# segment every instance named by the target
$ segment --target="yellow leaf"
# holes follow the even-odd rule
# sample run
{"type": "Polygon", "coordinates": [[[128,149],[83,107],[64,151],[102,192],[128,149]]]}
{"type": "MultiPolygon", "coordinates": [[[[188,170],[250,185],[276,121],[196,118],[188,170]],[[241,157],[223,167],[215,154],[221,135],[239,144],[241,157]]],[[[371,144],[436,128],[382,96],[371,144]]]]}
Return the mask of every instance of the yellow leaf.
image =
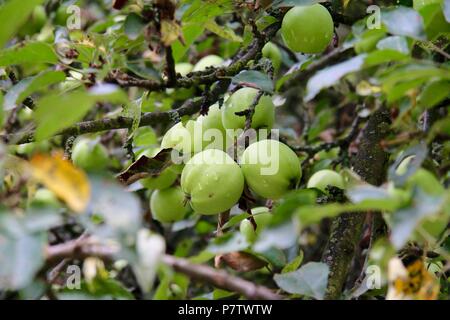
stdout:
{"type": "Polygon", "coordinates": [[[439,291],[439,283],[435,277],[429,273],[424,264],[423,260],[419,259],[405,267],[399,258],[393,258],[389,263],[389,268],[388,272],[389,276],[389,287],[387,297],[388,300],[433,300],[437,299],[439,291]]]}
{"type": "Polygon", "coordinates": [[[182,32],[182,30],[180,26],[176,21],[172,20],[162,20],[161,25],[161,39],[165,46],[169,46],[174,42],[181,36],[182,32]]]}
{"type": "Polygon", "coordinates": [[[64,159],[62,153],[56,153],[50,156],[41,154],[34,155],[30,162],[31,171],[34,178],[52,191],[71,208],[74,212],[83,212],[86,208],[88,204],[90,196],[90,185],[87,177],[85,173],[76,167],[69,161],[64,159]]]}

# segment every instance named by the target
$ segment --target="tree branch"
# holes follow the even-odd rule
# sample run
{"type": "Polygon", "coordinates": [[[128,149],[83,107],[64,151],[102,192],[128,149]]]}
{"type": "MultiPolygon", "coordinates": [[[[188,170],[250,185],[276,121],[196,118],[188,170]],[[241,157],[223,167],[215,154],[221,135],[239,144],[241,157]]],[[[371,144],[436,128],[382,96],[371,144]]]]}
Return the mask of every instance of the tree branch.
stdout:
{"type": "MultiPolygon", "coordinates": [[[[342,292],[347,276],[350,265],[355,253],[355,249],[360,239],[364,222],[366,218],[366,214],[362,213],[345,213],[334,219],[332,224],[330,238],[321,260],[328,265],[330,269],[329,279],[325,299],[338,299],[342,292]]],[[[387,155],[381,146],[381,142],[387,134],[390,126],[390,116],[389,111],[383,107],[373,113],[369,119],[367,125],[363,130],[357,155],[352,161],[353,169],[363,179],[370,184],[379,185],[383,182],[386,174],[387,155]]]]}
{"type": "MultiPolygon", "coordinates": [[[[249,299],[278,300],[283,298],[269,289],[246,280],[229,274],[223,270],[217,270],[206,265],[194,264],[186,259],[176,257],[169,255],[162,256],[162,262],[171,267],[176,271],[184,274],[195,280],[208,283],[216,287],[238,293],[249,299]]],[[[50,246],[46,248],[47,265],[51,265],[65,259],[77,258],[80,259],[93,256],[110,261],[118,251],[114,248],[90,242],[87,238],[82,241],[76,240],[71,241],[61,244],[50,246]]]]}

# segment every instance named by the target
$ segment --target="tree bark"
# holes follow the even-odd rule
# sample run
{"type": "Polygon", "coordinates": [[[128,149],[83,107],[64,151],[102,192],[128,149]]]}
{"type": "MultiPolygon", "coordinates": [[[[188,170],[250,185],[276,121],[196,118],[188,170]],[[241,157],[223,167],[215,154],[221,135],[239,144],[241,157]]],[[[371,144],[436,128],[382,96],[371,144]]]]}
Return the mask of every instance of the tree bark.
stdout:
{"type": "MultiPolygon", "coordinates": [[[[366,217],[366,213],[345,213],[334,219],[332,224],[330,237],[321,260],[328,265],[330,269],[329,278],[325,299],[338,299],[342,292],[355,251],[356,247],[359,242],[366,217]]],[[[363,130],[359,143],[358,152],[352,161],[353,170],[358,174],[367,182],[374,185],[379,185],[384,181],[386,173],[387,155],[380,144],[388,132],[390,123],[390,116],[389,111],[383,107],[374,112],[371,116],[366,126],[363,130]]],[[[380,215],[377,212],[375,216],[380,215]]]]}

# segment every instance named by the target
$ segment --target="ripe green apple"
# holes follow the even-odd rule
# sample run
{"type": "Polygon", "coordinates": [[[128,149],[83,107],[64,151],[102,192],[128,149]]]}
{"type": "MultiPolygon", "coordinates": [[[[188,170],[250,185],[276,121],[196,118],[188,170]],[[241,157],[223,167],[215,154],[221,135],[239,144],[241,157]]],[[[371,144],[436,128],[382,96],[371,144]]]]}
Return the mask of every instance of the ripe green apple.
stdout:
{"type": "Polygon", "coordinates": [[[57,208],[61,206],[61,204],[55,194],[51,191],[47,189],[43,188],[41,188],[36,191],[30,202],[30,205],[34,207],[52,207],[57,208]]]}
{"type": "Polygon", "coordinates": [[[204,71],[208,68],[210,67],[214,67],[218,66],[222,64],[224,60],[220,57],[216,55],[209,55],[200,59],[195,65],[192,71],[195,72],[200,71],[204,71]]]}
{"type": "Polygon", "coordinates": [[[158,189],[160,190],[168,188],[176,181],[180,173],[179,166],[175,165],[172,165],[161,172],[158,176],[141,179],[141,184],[147,189],[153,190],[158,189]]]}
{"type": "Polygon", "coordinates": [[[287,145],[275,140],[261,140],[250,145],[243,153],[241,159],[241,167],[247,183],[251,190],[261,197],[269,199],[278,199],[291,189],[295,189],[301,177],[301,165],[297,156],[287,145]]]}
{"type": "Polygon", "coordinates": [[[181,187],[190,201],[191,207],[198,213],[208,215],[217,214],[225,211],[229,209],[237,203],[243,191],[244,185],[244,178],[240,168],[229,155],[222,151],[217,149],[208,149],[193,156],[186,164],[182,172],[181,179],[181,187]]]}
{"type": "Polygon", "coordinates": [[[39,33],[41,29],[42,29],[46,22],[47,18],[46,12],[44,6],[40,5],[37,5],[33,10],[29,18],[25,24],[21,27],[18,33],[21,37],[30,36],[34,34],[39,33]]]}
{"type": "MultiPolygon", "coordinates": [[[[254,100],[258,92],[257,89],[245,87],[247,88],[242,88],[233,93],[226,101],[222,109],[222,120],[224,128],[229,129],[243,129],[245,126],[245,117],[234,114],[248,109],[254,100]]],[[[263,128],[271,129],[273,125],[275,117],[275,108],[271,98],[264,95],[260,99],[257,105],[256,105],[254,114],[252,118],[252,128],[256,129],[263,128]]]]}
{"type": "Polygon", "coordinates": [[[307,188],[316,188],[320,190],[325,193],[327,186],[333,186],[341,189],[345,189],[345,183],[343,177],[338,173],[331,170],[325,169],[317,172],[312,175],[309,180],[307,184],[307,188]]]}
{"type": "Polygon", "coordinates": [[[262,52],[263,57],[267,58],[267,59],[271,60],[275,73],[280,69],[282,61],[282,55],[280,50],[276,45],[271,42],[269,42],[263,47],[262,52]]]}
{"type": "Polygon", "coordinates": [[[108,165],[110,160],[109,158],[107,149],[100,143],[94,140],[90,140],[85,138],[82,138],[77,141],[73,147],[72,154],[72,160],[74,164],[78,167],[83,169],[87,171],[99,171],[105,169],[108,165]]]}
{"type": "Polygon", "coordinates": [[[179,187],[173,187],[162,190],[156,190],[152,193],[150,201],[150,207],[152,215],[154,219],[164,223],[169,223],[182,220],[189,210],[189,207],[186,202],[184,194],[179,187]]]}
{"type": "Polygon", "coordinates": [[[320,53],[324,51],[330,43],[333,36],[334,28],[332,17],[326,8],[318,3],[310,6],[296,6],[290,9],[285,15],[282,22],[281,33],[285,43],[292,51],[311,54],[314,53],[320,53]]]}
{"type": "Polygon", "coordinates": [[[256,223],[256,231],[253,226],[253,225],[249,219],[243,220],[240,224],[240,233],[244,236],[246,240],[250,243],[254,242],[257,236],[261,231],[263,229],[268,225],[272,217],[272,215],[266,207],[258,207],[251,210],[254,219],[256,223]]]}

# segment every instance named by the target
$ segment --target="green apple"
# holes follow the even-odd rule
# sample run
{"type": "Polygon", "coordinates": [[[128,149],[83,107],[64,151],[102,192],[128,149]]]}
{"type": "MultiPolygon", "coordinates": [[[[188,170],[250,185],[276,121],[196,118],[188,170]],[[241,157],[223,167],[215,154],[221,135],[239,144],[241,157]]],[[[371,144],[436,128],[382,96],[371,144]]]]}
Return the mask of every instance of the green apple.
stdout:
{"type": "Polygon", "coordinates": [[[172,148],[181,152],[184,154],[193,154],[202,151],[204,145],[203,142],[203,131],[201,123],[193,120],[189,120],[184,124],[180,122],[173,126],[164,136],[161,143],[161,147],[164,149],[172,148]]]}
{"type": "Polygon", "coordinates": [[[261,197],[269,199],[278,199],[292,189],[295,189],[301,177],[301,165],[298,157],[287,145],[275,140],[261,140],[250,145],[243,153],[241,159],[241,167],[246,181],[251,190],[261,197]]]}
{"type": "Polygon", "coordinates": [[[276,45],[271,42],[269,42],[263,47],[262,52],[263,57],[267,58],[267,59],[271,60],[275,73],[280,69],[282,62],[282,55],[280,50],[276,45]]]}
{"type": "Polygon", "coordinates": [[[192,71],[194,72],[201,71],[205,71],[207,68],[212,67],[216,67],[222,64],[224,60],[220,57],[216,55],[209,55],[200,59],[195,65],[192,71]]]}
{"type": "Polygon", "coordinates": [[[150,207],[152,215],[154,219],[164,223],[169,223],[177,221],[182,220],[189,210],[189,207],[186,202],[184,194],[179,187],[174,187],[161,190],[156,190],[152,193],[150,201],[150,207]]]}
{"type": "MultiPolygon", "coordinates": [[[[226,101],[222,109],[222,120],[224,128],[229,129],[243,129],[245,126],[245,117],[236,115],[235,113],[247,110],[253,102],[259,90],[252,88],[245,88],[242,88],[233,93],[226,101]]],[[[257,105],[256,105],[254,114],[252,118],[252,128],[256,129],[263,128],[272,129],[275,117],[275,108],[273,103],[271,97],[264,95],[260,99],[257,105]]]]}
{"type": "Polygon", "coordinates": [[[211,215],[223,212],[234,206],[238,201],[243,191],[244,185],[244,178],[240,168],[231,157],[221,150],[213,149],[208,149],[195,155],[186,163],[181,176],[181,185],[182,189],[186,194],[194,211],[200,214],[211,215]]]}
{"type": "Polygon", "coordinates": [[[156,189],[165,189],[170,187],[177,179],[180,172],[177,165],[172,165],[161,172],[158,176],[141,179],[141,184],[147,189],[153,190],[156,189]]]}
{"type": "Polygon", "coordinates": [[[61,207],[61,204],[55,194],[51,191],[47,189],[43,188],[37,190],[31,200],[30,205],[34,207],[52,207],[56,208],[61,207]]]}
{"type": "Polygon", "coordinates": [[[307,184],[307,188],[315,188],[320,190],[325,193],[327,186],[333,186],[341,189],[345,189],[345,183],[343,177],[338,173],[334,171],[328,169],[324,169],[317,172],[312,175],[309,180],[307,184]]]}
{"type": "Polygon", "coordinates": [[[82,138],[77,141],[73,147],[72,154],[72,160],[74,164],[78,167],[83,169],[87,171],[100,171],[104,169],[108,166],[110,160],[109,158],[107,149],[100,143],[94,140],[90,140],[86,138],[82,138]]]}
{"type": "Polygon", "coordinates": [[[331,15],[325,7],[319,4],[313,4],[315,5],[303,6],[296,6],[290,9],[285,15],[282,22],[281,32],[283,40],[288,47],[295,52],[299,52],[311,54],[314,53],[321,53],[326,49],[333,37],[334,27],[333,21],[331,15]]]}
{"type": "Polygon", "coordinates": [[[177,74],[178,73],[182,76],[184,77],[192,71],[194,67],[192,64],[185,62],[181,63],[177,63],[175,66],[175,70],[177,74]]]}
{"type": "Polygon", "coordinates": [[[202,142],[203,148],[214,149],[226,150],[227,145],[227,139],[226,130],[223,125],[222,116],[222,111],[219,107],[218,103],[217,103],[209,107],[208,114],[206,115],[202,115],[197,118],[197,122],[201,125],[202,131],[202,142]]]}
{"type": "Polygon", "coordinates": [[[263,229],[268,225],[272,217],[272,215],[266,207],[258,207],[251,210],[254,219],[256,223],[256,231],[253,226],[252,222],[248,219],[243,220],[240,224],[240,230],[241,234],[245,237],[248,242],[253,243],[257,236],[261,231],[263,229]]]}

